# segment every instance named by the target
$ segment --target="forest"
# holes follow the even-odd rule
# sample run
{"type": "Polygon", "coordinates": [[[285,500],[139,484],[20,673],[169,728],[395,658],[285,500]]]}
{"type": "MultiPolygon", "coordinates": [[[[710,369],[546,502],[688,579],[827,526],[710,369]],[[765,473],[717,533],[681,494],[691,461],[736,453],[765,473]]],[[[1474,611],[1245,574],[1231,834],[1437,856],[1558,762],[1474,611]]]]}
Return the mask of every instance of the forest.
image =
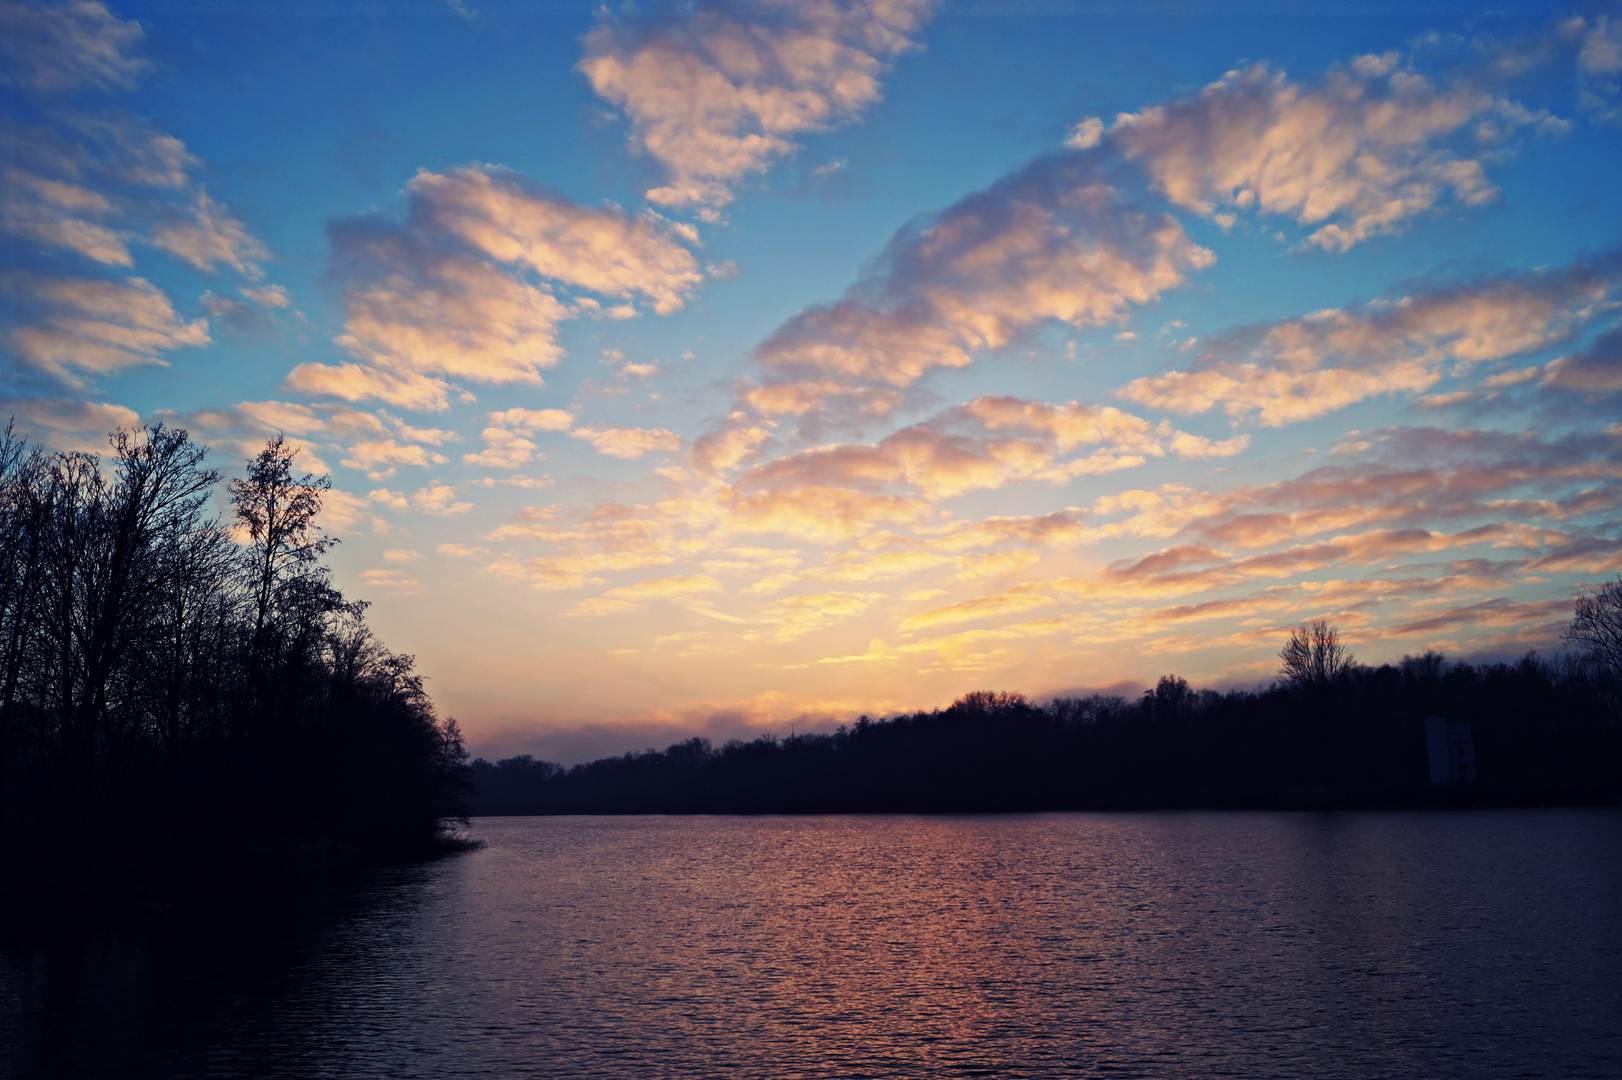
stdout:
{"type": "Polygon", "coordinates": [[[1280,677],[1264,688],[1218,693],[1169,674],[1136,700],[1106,694],[1036,703],[1017,693],[972,692],[943,709],[876,720],[865,717],[832,733],[735,740],[717,748],[701,738],[566,768],[526,756],[472,763],[475,814],[954,812],[1176,808],[1355,808],[1616,803],[1622,800],[1622,743],[1617,675],[1622,669],[1622,581],[1580,600],[1568,639],[1580,651],[1549,661],[1530,653],[1514,663],[1455,663],[1432,651],[1375,667],[1357,664],[1334,629],[1321,620],[1293,631],[1281,651],[1280,677]],[[1431,786],[1424,721],[1433,714],[1471,723],[1478,778],[1470,784],[1431,786]]]}
{"type": "Polygon", "coordinates": [[[410,657],[388,651],[367,628],[364,602],[344,597],[322,558],[335,542],[317,523],[328,479],[296,472],[296,451],[278,435],[227,485],[228,513],[213,512],[222,477],[184,430],[155,425],[111,434],[109,455],[43,451],[7,429],[0,437],[0,856],[7,868],[0,898],[13,913],[194,910],[274,904],[287,891],[358,867],[428,855],[456,844],[455,825],[465,819],[466,756],[456,724],[438,719],[410,657]]]}

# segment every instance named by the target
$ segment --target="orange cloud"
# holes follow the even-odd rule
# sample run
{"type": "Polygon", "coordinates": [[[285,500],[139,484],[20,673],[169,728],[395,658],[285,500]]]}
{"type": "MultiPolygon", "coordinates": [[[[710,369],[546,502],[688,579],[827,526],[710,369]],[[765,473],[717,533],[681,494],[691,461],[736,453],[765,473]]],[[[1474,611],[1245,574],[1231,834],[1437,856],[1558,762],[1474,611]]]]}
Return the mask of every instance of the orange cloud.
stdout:
{"type": "Polygon", "coordinates": [[[510,172],[489,167],[466,167],[439,174],[423,170],[406,186],[413,197],[413,226],[461,240],[471,251],[503,264],[526,266],[546,278],[603,296],[647,298],[660,315],[682,308],[687,294],[703,280],[695,257],[673,234],[673,228],[650,216],[632,218],[613,208],[585,208],[527,182],[510,172]]]}
{"type": "Polygon", "coordinates": [[[581,427],[569,432],[572,437],[590,442],[597,451],[606,456],[629,460],[633,460],[654,452],[673,453],[681,448],[682,439],[674,433],[665,429],[601,427],[581,427]]]}
{"type": "Polygon", "coordinates": [[[1527,354],[1566,338],[1598,312],[1614,285],[1614,273],[1606,264],[1576,264],[1557,271],[1514,278],[1492,278],[1345,311],[1333,310],[1245,329],[1207,341],[1191,369],[1137,379],[1118,391],[1122,398],[1150,407],[1184,414],[1204,412],[1220,405],[1231,417],[1256,417],[1263,426],[1276,427],[1313,418],[1385,393],[1422,393],[1442,379],[1444,363],[1469,364],[1527,354]]]}
{"type": "Polygon", "coordinates": [[[792,135],[846,123],[879,97],[879,79],[889,58],[913,46],[909,36],[929,18],[935,0],[857,1],[850,3],[804,4],[785,9],[768,5],[744,6],[734,11],[703,10],[663,26],[649,27],[613,19],[604,21],[585,38],[585,55],[578,66],[599,95],[625,111],[632,123],[634,144],[661,163],[669,175],[669,184],[647,191],[649,201],[660,205],[721,207],[732,200],[730,185],[793,151],[792,135]]]}
{"type": "Polygon", "coordinates": [[[60,278],[34,275],[27,278],[12,277],[0,283],[6,291],[25,298],[45,309],[43,319],[13,327],[8,337],[20,360],[40,369],[73,387],[85,386],[83,376],[107,374],[135,366],[164,363],[162,353],[211,343],[208,324],[204,319],[180,322],[168,297],[144,278],[135,277],[120,281],[60,278]]]}
{"type": "Polygon", "coordinates": [[[1333,69],[1321,85],[1308,89],[1261,63],[1228,74],[1193,97],[1117,117],[1102,144],[1142,163],[1157,188],[1176,204],[1207,216],[1250,211],[1286,216],[1312,229],[1305,243],[1331,251],[1343,251],[1368,237],[1395,231],[1404,221],[1435,208],[1444,198],[1472,207],[1496,197],[1479,160],[1453,152],[1443,141],[1490,111],[1501,126],[1533,124],[1547,115],[1496,108],[1498,101],[1468,78],[1441,90],[1391,55],[1358,57],[1349,67],[1333,69]]]}

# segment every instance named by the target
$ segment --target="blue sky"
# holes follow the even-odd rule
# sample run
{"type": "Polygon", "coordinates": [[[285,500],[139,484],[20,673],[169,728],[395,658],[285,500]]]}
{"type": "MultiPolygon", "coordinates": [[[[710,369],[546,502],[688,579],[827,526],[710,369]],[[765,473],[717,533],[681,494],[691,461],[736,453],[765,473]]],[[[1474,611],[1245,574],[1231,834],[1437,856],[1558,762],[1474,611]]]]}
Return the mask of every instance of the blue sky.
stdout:
{"type": "Polygon", "coordinates": [[[476,749],[570,758],[700,732],[723,736],[940,704],[969,689],[1064,690],[1148,683],[1170,670],[1220,686],[1268,679],[1289,626],[1328,616],[1369,663],[1435,647],[1462,657],[1556,650],[1573,595],[1622,570],[1622,372],[1616,306],[1622,268],[1622,17],[1613,6],[951,4],[927,0],[624,7],[422,2],[411,4],[0,4],[7,56],[3,407],[42,444],[89,449],[116,423],[182,423],[229,464],[282,430],[331,478],[337,575],[391,647],[415,654],[441,709],[460,718],[476,749]]]}

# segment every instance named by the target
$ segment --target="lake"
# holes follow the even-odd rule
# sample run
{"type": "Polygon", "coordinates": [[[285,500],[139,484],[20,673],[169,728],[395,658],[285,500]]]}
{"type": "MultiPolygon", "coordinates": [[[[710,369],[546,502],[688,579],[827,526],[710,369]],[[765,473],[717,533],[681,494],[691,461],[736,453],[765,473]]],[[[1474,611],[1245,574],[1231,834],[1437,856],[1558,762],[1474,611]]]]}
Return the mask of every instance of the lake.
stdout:
{"type": "Polygon", "coordinates": [[[680,818],[483,818],[473,824],[484,850],[389,873],[322,921],[273,939],[111,934],[0,948],[0,1075],[115,1077],[1047,1077],[1622,1077],[1622,810],[1387,813],[1104,813],[954,817],[680,818]]]}

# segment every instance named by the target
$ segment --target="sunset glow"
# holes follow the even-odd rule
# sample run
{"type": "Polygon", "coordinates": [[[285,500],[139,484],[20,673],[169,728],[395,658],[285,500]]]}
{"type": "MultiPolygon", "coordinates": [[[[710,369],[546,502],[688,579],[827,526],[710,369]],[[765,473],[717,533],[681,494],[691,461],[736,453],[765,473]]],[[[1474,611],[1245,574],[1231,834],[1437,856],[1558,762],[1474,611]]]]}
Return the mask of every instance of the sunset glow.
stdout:
{"type": "Polygon", "coordinates": [[[391,647],[414,656],[441,713],[458,717],[473,753],[573,760],[684,739],[829,728],[857,717],[944,705],[968,690],[1140,689],[1168,671],[1213,687],[1266,682],[1291,627],[1326,617],[1365,663],[1436,649],[1459,659],[1557,651],[1574,598],[1622,569],[1622,11],[1526,4],[1450,14],[1221,14],[1200,5],[977,5],[915,0],[822,0],[657,6],[422,0],[326,13],[276,0],[210,16],[182,4],[0,2],[6,78],[0,410],[43,446],[101,451],[113,426],[159,421],[185,427],[231,470],[279,431],[302,447],[301,466],[333,477],[324,515],[339,581],[391,647]]]}

